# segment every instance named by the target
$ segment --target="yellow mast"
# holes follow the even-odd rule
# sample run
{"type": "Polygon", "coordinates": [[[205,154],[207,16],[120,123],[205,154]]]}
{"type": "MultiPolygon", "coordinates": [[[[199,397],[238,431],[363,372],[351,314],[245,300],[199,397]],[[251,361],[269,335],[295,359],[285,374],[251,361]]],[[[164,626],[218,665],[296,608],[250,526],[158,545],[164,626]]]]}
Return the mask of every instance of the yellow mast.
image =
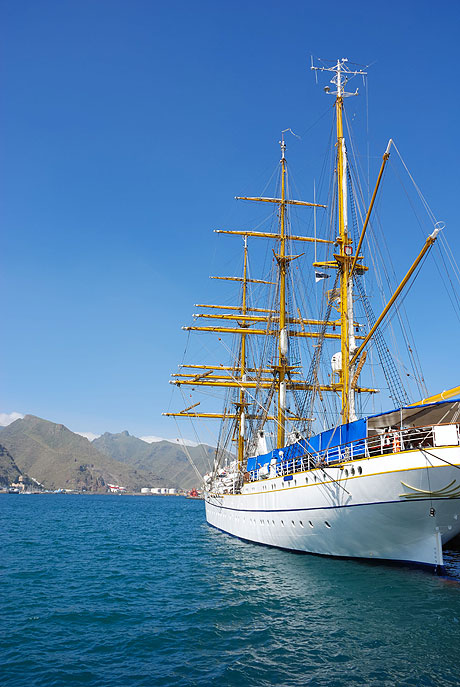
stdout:
{"type": "Polygon", "coordinates": [[[286,166],[285,153],[286,147],[283,134],[280,144],[281,148],[281,191],[280,214],[280,253],[278,257],[278,261],[280,274],[280,294],[279,317],[279,335],[278,346],[279,350],[278,371],[278,417],[277,446],[282,447],[285,443],[286,401],[286,384],[285,380],[287,363],[288,345],[288,336],[286,328],[286,259],[285,250],[286,234],[285,230],[286,198],[286,166]]]}
{"type": "Polygon", "coordinates": [[[340,254],[337,258],[341,266],[340,275],[340,308],[341,330],[341,370],[340,375],[342,402],[342,423],[348,423],[350,415],[350,396],[353,392],[350,388],[350,370],[348,362],[350,355],[350,344],[348,315],[349,283],[349,274],[350,260],[348,256],[349,251],[347,247],[351,244],[348,237],[347,221],[345,208],[346,198],[346,179],[344,166],[345,156],[345,146],[343,132],[343,108],[342,81],[340,77],[340,63],[338,63],[337,96],[335,105],[336,109],[337,144],[337,170],[339,234],[338,241],[340,249],[340,254]]]}
{"type": "MultiPolygon", "coordinates": [[[[345,97],[357,95],[358,91],[351,93],[345,92],[346,83],[352,77],[367,74],[361,70],[350,70],[346,64],[348,59],[337,60],[335,65],[328,67],[311,66],[312,70],[332,72],[334,75],[331,81],[337,88],[333,93],[336,97],[335,103],[336,115],[338,216],[339,234],[337,241],[339,248],[339,253],[334,255],[340,276],[341,363],[339,377],[342,401],[342,423],[346,423],[355,419],[355,394],[357,390],[355,376],[355,366],[349,362],[355,351],[355,344],[353,310],[353,293],[352,266],[353,258],[352,241],[348,233],[348,225],[347,208],[348,202],[347,179],[347,156],[343,128],[343,101],[345,97]]],[[[325,86],[326,94],[331,92],[330,86],[325,86]]],[[[334,263],[323,263],[328,267],[334,267],[334,263]]]]}
{"type": "MultiPolygon", "coordinates": [[[[241,470],[243,464],[244,458],[245,424],[245,388],[241,385],[240,390],[238,409],[239,419],[238,448],[238,469],[241,470]]],[[[247,235],[244,238],[244,256],[243,279],[243,287],[241,313],[244,318],[247,312],[247,251],[247,235]]],[[[240,373],[242,382],[246,382],[246,335],[243,330],[241,337],[240,373]]]]}

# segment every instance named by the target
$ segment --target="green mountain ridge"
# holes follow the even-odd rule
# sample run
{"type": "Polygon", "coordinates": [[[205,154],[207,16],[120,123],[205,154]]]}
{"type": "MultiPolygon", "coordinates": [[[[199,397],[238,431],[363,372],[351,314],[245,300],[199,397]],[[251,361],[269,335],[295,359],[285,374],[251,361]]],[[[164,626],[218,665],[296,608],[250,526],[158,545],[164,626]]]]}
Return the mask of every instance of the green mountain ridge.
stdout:
{"type": "Polygon", "coordinates": [[[115,434],[106,433],[91,442],[98,450],[115,459],[138,469],[150,470],[163,479],[171,486],[186,489],[201,486],[201,477],[210,470],[214,458],[215,448],[202,444],[195,446],[185,446],[164,440],[150,444],[130,434],[126,431],[115,434]]]}
{"type": "Polygon", "coordinates": [[[108,483],[123,485],[129,490],[139,491],[143,487],[171,486],[158,475],[148,470],[130,466],[127,462],[121,462],[100,451],[87,439],[72,432],[62,424],[58,424],[27,414],[23,419],[19,419],[0,430],[1,443],[13,458],[18,469],[42,483],[47,489],[67,488],[94,492],[105,491],[108,483]]]}

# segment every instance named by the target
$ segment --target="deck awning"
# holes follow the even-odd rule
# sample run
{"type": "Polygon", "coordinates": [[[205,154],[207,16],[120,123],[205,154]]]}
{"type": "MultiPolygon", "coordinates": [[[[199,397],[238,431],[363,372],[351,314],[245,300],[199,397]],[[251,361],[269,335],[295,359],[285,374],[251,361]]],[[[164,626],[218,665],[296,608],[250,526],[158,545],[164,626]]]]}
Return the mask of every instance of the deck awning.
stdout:
{"type": "Polygon", "coordinates": [[[389,427],[417,427],[435,424],[446,424],[457,421],[460,415],[460,398],[457,398],[444,401],[415,406],[409,406],[368,417],[368,429],[369,435],[374,435],[389,427]]]}

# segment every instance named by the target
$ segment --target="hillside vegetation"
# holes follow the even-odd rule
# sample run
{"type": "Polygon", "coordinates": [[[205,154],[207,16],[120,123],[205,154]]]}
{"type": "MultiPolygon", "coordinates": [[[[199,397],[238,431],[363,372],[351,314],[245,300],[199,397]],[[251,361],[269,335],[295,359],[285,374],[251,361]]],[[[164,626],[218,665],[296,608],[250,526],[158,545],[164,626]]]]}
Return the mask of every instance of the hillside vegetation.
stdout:
{"type": "Polygon", "coordinates": [[[166,481],[168,485],[188,489],[200,486],[202,476],[211,469],[215,449],[209,446],[201,445],[194,447],[162,441],[149,444],[136,437],[132,436],[126,431],[117,434],[105,433],[91,444],[100,451],[113,458],[137,469],[151,471],[166,481]]]}
{"type": "Polygon", "coordinates": [[[105,491],[108,483],[118,484],[136,491],[143,487],[168,486],[162,478],[150,471],[134,468],[127,464],[118,461],[99,451],[85,438],[72,432],[63,425],[47,421],[31,415],[26,415],[23,419],[19,419],[0,431],[0,441],[11,455],[20,471],[36,479],[48,489],[67,488],[94,492],[105,491]]]}
{"type": "Polygon", "coordinates": [[[12,456],[4,446],[0,445],[0,487],[4,488],[17,481],[21,473],[12,456]]]}
{"type": "Polygon", "coordinates": [[[103,492],[107,491],[107,484],[121,485],[132,491],[139,491],[143,487],[172,487],[185,490],[201,486],[201,475],[209,471],[214,457],[214,449],[208,446],[187,447],[166,441],[149,444],[131,435],[126,431],[116,434],[106,433],[92,442],[81,436],[72,432],[62,424],[57,424],[31,415],[27,415],[0,430],[0,440],[4,453],[0,453],[0,483],[5,485],[17,479],[20,474],[27,474],[51,490],[59,488],[103,492]]]}

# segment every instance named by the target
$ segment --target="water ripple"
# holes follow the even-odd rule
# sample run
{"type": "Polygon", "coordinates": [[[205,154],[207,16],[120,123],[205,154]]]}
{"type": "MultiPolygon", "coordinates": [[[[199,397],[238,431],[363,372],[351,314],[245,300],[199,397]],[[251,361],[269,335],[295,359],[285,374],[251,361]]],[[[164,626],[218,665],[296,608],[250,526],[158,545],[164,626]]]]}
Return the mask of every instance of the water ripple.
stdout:
{"type": "Polygon", "coordinates": [[[273,686],[342,687],[352,685],[421,687],[459,685],[460,593],[460,551],[453,546],[446,553],[446,577],[436,577],[421,570],[292,554],[239,541],[205,525],[203,503],[170,497],[58,496],[0,496],[2,611],[0,618],[1,646],[0,683],[7,687],[77,686],[104,687],[273,686]]]}

